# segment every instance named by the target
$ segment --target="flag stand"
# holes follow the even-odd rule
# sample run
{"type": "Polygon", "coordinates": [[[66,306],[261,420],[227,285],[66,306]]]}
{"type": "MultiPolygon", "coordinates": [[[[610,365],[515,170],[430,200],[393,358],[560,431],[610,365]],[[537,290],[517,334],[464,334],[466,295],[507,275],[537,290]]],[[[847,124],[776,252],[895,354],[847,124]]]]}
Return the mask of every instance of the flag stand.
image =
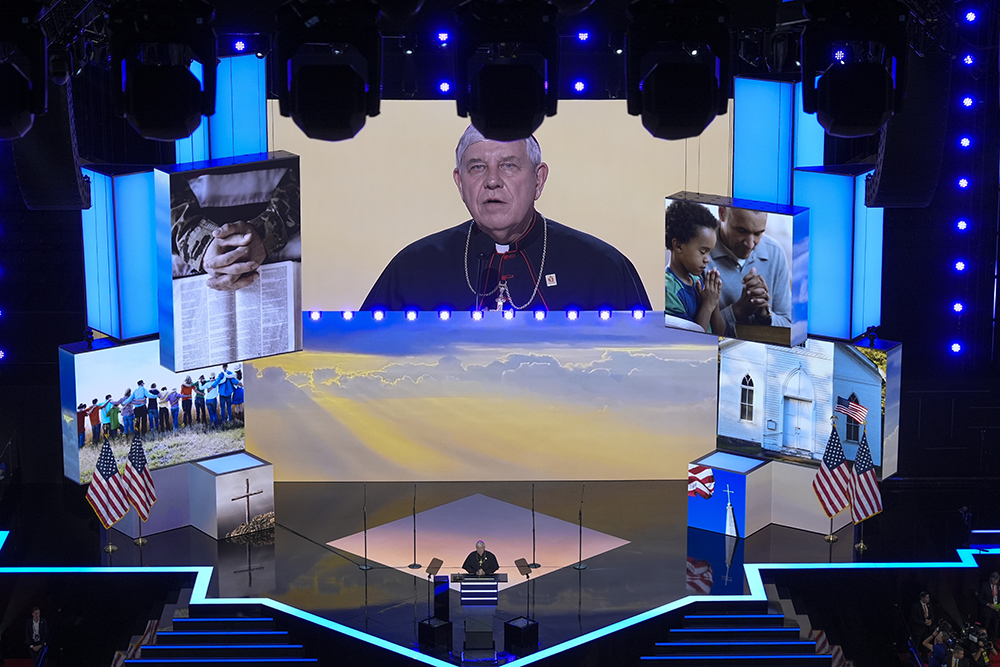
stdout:
{"type": "Polygon", "coordinates": [[[865,544],[863,540],[863,521],[859,526],[859,541],[854,547],[859,553],[863,553],[869,548],[865,544]]]}
{"type": "Polygon", "coordinates": [[[133,540],[135,545],[141,548],[147,544],[148,540],[142,536],[141,525],[142,527],[142,521],[140,518],[139,527],[139,533],[138,537],[133,540]]]}
{"type": "Polygon", "coordinates": [[[833,517],[830,517],[830,529],[829,534],[823,537],[825,541],[831,544],[837,542],[839,538],[834,534],[834,521],[833,517]]]}
{"type": "Polygon", "coordinates": [[[104,553],[111,554],[117,551],[118,547],[110,542],[110,530],[106,527],[106,536],[108,540],[107,545],[103,549],[104,553]]]}

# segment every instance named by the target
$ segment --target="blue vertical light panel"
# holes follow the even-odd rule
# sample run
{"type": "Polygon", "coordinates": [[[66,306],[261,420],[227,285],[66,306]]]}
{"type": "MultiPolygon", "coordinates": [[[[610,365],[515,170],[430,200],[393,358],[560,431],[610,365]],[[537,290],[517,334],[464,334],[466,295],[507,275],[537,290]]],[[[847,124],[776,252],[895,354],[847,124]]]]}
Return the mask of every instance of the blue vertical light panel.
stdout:
{"type": "Polygon", "coordinates": [[[217,72],[217,96],[216,113],[210,119],[210,158],[223,158],[267,152],[266,115],[266,59],[250,54],[220,59],[217,72]]]}
{"type": "Polygon", "coordinates": [[[855,176],[854,207],[854,275],[851,338],[861,335],[869,326],[879,326],[881,319],[882,258],[883,252],[883,211],[882,207],[872,208],[865,206],[865,191],[867,176],[869,172],[855,176]]]}
{"type": "Polygon", "coordinates": [[[802,96],[803,84],[799,82],[794,85],[794,134],[793,167],[807,167],[822,166],[824,162],[825,131],[818,122],[816,114],[806,114],[803,108],[802,96]]]}
{"type": "Polygon", "coordinates": [[[106,333],[118,331],[117,304],[117,281],[111,280],[110,273],[115,265],[113,256],[109,253],[107,241],[109,228],[113,227],[113,191],[112,178],[85,168],[84,172],[91,180],[91,207],[81,212],[82,223],[88,327],[106,333]]]}
{"type": "Polygon", "coordinates": [[[84,169],[91,181],[92,204],[90,209],[82,211],[88,326],[116,339],[127,340],[157,333],[155,258],[152,170],[135,166],[91,165],[84,169]]]}
{"type": "MultiPolygon", "coordinates": [[[[220,59],[217,68],[216,109],[214,116],[203,118],[199,126],[191,136],[176,142],[176,163],[181,164],[267,152],[266,113],[266,59],[249,54],[220,59]]],[[[195,61],[190,69],[201,82],[202,66],[195,61]]]]}
{"type": "Polygon", "coordinates": [[[149,261],[155,251],[152,210],[152,171],[134,166],[92,165],[84,168],[91,181],[92,206],[82,212],[88,326],[116,339],[125,340],[157,333],[155,291],[155,276],[149,261]]]}
{"type": "MultiPolygon", "coordinates": [[[[209,142],[209,119],[202,116],[199,125],[189,137],[175,141],[175,159],[177,163],[185,163],[209,159],[210,155],[209,142]]],[[[190,72],[203,84],[203,66],[197,61],[191,61],[190,72]]],[[[218,86],[216,102],[217,108],[221,100],[218,95],[218,86]]]]}
{"type": "Polygon", "coordinates": [[[798,168],[794,173],[794,204],[810,207],[809,302],[809,334],[843,338],[851,338],[880,323],[881,301],[882,210],[864,207],[864,184],[866,176],[874,168],[870,165],[847,165],[843,166],[798,168]]]}
{"type": "Polygon", "coordinates": [[[794,83],[737,77],[734,82],[733,179],[733,197],[787,205],[792,203],[791,178],[793,153],[792,142],[794,123],[794,83]]]}

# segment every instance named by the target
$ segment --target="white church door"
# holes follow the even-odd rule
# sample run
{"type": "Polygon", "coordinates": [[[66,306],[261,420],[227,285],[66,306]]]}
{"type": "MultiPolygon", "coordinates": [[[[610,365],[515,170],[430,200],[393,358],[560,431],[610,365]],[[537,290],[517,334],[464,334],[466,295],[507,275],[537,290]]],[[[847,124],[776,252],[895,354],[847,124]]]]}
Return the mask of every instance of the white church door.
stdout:
{"type": "Polygon", "coordinates": [[[811,451],[812,440],[813,436],[812,429],[812,403],[801,399],[786,398],[784,406],[784,425],[783,432],[784,436],[783,447],[807,451],[811,451]]]}
{"type": "Polygon", "coordinates": [[[783,389],[783,425],[782,448],[786,450],[790,449],[812,453],[814,432],[813,421],[814,395],[812,383],[808,375],[802,368],[794,369],[787,377],[783,389]]]}

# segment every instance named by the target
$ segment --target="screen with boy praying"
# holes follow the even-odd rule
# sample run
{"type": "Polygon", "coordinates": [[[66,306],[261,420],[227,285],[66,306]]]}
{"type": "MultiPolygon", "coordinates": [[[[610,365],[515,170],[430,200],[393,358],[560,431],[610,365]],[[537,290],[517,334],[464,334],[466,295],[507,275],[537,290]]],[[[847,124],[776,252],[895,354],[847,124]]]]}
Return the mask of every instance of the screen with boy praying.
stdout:
{"type": "Polygon", "coordinates": [[[682,192],[666,199],[664,296],[666,326],[728,337],[787,345],[798,344],[805,339],[807,318],[808,221],[806,209],[725,197],[682,192]]]}

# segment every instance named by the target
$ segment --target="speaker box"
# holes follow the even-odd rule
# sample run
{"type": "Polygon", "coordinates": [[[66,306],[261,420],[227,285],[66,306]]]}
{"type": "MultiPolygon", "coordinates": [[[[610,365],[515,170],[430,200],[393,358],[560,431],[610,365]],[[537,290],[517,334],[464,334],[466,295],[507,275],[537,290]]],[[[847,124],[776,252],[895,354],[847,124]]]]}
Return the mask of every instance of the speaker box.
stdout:
{"type": "Polygon", "coordinates": [[[49,84],[49,106],[46,113],[35,116],[33,127],[25,136],[12,142],[19,187],[25,204],[30,210],[82,210],[90,207],[90,182],[82,175],[78,151],[72,99],[71,80],[64,85],[49,84]]]}

